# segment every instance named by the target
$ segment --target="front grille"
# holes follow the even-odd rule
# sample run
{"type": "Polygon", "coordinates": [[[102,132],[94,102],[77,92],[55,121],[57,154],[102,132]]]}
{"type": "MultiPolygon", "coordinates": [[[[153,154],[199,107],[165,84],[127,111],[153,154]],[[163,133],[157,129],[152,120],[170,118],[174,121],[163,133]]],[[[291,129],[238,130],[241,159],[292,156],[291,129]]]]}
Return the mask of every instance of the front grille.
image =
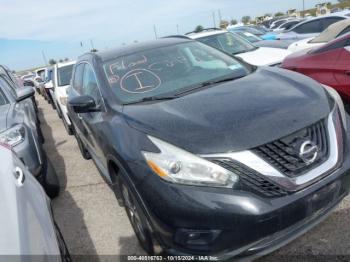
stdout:
{"type": "Polygon", "coordinates": [[[322,120],[308,127],[303,129],[283,138],[253,149],[253,152],[262,158],[288,177],[295,177],[304,174],[324,162],[328,157],[329,145],[326,125],[326,121],[322,120]],[[307,141],[311,141],[315,146],[316,144],[318,150],[316,159],[312,162],[308,162],[300,156],[301,145],[307,141]]]}
{"type": "Polygon", "coordinates": [[[260,175],[255,171],[244,165],[239,163],[239,162],[228,159],[216,159],[214,160],[210,160],[214,163],[238,175],[240,179],[241,186],[241,190],[252,191],[255,193],[261,194],[267,197],[280,197],[284,196],[289,193],[277,185],[269,181],[260,175]]]}

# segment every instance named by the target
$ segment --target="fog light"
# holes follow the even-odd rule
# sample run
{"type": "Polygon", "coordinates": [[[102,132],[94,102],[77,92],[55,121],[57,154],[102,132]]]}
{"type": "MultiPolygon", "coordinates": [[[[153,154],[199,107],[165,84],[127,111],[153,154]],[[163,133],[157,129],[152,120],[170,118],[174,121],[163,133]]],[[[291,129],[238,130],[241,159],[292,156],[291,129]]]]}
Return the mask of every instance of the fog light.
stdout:
{"type": "Polygon", "coordinates": [[[175,239],[174,239],[178,244],[185,245],[191,248],[200,249],[204,248],[208,249],[210,245],[212,245],[221,232],[220,230],[196,230],[182,229],[178,229],[175,235],[175,239]]]}

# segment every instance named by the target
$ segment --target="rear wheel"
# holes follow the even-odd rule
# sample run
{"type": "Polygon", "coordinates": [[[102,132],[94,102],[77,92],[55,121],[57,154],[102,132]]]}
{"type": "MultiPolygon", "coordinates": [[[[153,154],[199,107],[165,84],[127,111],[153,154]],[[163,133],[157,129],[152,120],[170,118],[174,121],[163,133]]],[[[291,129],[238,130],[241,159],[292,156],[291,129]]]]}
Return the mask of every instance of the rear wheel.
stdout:
{"type": "Polygon", "coordinates": [[[133,194],[122,178],[119,178],[119,183],[122,200],[128,217],[137,238],[142,248],[150,255],[154,254],[153,244],[151,232],[149,229],[148,224],[146,218],[143,213],[143,212],[137,203],[135,196],[133,194]]]}

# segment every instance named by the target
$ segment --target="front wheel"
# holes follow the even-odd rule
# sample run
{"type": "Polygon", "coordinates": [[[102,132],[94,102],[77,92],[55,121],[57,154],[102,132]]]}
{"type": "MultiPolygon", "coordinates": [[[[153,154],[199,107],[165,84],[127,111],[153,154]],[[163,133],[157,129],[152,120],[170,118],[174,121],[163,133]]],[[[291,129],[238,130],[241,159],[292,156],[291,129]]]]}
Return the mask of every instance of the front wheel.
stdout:
{"type": "Polygon", "coordinates": [[[131,191],[122,178],[119,178],[119,185],[123,203],[128,217],[134,231],[139,242],[141,246],[149,255],[153,255],[154,253],[152,237],[151,233],[148,226],[147,220],[137,202],[135,197],[131,191]]]}

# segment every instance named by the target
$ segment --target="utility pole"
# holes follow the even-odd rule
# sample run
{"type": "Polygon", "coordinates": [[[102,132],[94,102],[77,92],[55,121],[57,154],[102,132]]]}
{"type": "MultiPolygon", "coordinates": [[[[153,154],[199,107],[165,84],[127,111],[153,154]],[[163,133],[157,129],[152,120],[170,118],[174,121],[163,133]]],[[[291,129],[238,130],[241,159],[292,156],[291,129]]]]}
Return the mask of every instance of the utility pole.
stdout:
{"type": "Polygon", "coordinates": [[[177,24],[176,26],[177,30],[177,34],[180,35],[179,29],[179,25],[177,24]]]}
{"type": "Polygon", "coordinates": [[[91,49],[94,50],[95,49],[94,46],[93,41],[94,40],[90,39],[91,49]]]}
{"type": "Polygon", "coordinates": [[[303,17],[305,17],[305,0],[303,0],[303,17]]]}
{"type": "Polygon", "coordinates": [[[48,60],[47,62],[46,56],[43,50],[42,49],[42,54],[43,60],[45,65],[48,65],[48,60]]]}
{"type": "Polygon", "coordinates": [[[221,23],[222,19],[221,12],[220,8],[218,11],[219,23],[221,23]]]}
{"type": "Polygon", "coordinates": [[[158,38],[156,27],[154,24],[153,26],[155,37],[157,40],[158,38]]]}
{"type": "Polygon", "coordinates": [[[215,12],[212,13],[213,17],[213,23],[215,29],[216,27],[216,23],[215,12]]]}

